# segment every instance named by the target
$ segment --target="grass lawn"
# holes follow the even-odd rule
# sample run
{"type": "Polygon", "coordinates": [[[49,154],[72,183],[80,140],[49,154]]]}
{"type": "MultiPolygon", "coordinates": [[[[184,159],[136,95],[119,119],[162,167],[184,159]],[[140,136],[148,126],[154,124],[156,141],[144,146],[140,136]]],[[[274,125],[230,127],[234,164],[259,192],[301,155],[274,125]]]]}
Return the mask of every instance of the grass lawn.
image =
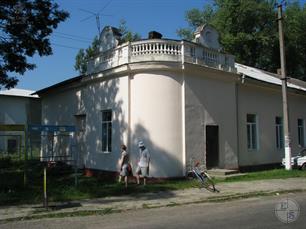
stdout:
{"type": "MultiPolygon", "coordinates": [[[[101,177],[91,177],[79,176],[79,183],[77,187],[74,186],[74,177],[73,170],[66,166],[56,168],[48,169],[47,174],[47,188],[49,201],[66,201],[84,199],[99,198],[108,196],[131,195],[139,193],[175,190],[197,187],[197,180],[171,180],[154,182],[145,186],[131,183],[126,191],[123,184],[120,184],[113,180],[107,180],[101,177]]],[[[23,184],[23,171],[24,165],[23,161],[8,161],[0,160],[0,205],[27,204],[42,203],[43,199],[43,165],[38,161],[32,161],[28,163],[28,183],[25,188],[23,184]]],[[[217,183],[223,182],[244,181],[267,179],[282,179],[292,177],[306,177],[306,171],[292,170],[294,171],[286,171],[282,169],[273,170],[249,173],[242,177],[234,177],[224,180],[216,179],[217,183]]]]}
{"type": "Polygon", "coordinates": [[[274,170],[270,170],[255,172],[251,172],[247,173],[243,176],[230,177],[225,179],[225,180],[218,179],[215,181],[220,182],[227,182],[246,181],[260,180],[271,179],[283,179],[297,177],[305,177],[306,179],[306,171],[305,171],[294,169],[290,171],[288,171],[284,169],[272,169],[274,170]]]}

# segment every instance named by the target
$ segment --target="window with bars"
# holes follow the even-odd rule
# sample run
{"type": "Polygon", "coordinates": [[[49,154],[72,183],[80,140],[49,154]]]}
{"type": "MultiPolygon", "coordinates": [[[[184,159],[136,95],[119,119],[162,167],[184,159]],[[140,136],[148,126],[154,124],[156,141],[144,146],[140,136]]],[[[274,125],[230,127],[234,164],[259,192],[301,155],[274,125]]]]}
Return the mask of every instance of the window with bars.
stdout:
{"type": "Polygon", "coordinates": [[[283,125],[283,121],[282,117],[277,117],[275,118],[276,136],[276,145],[277,149],[283,149],[284,147],[284,138],[283,125]]]}
{"type": "Polygon", "coordinates": [[[304,147],[305,147],[304,131],[304,120],[302,119],[298,119],[298,142],[299,146],[304,147]]]}
{"type": "Polygon", "coordinates": [[[103,110],[102,113],[102,151],[105,152],[112,152],[112,110],[103,110]]]}
{"type": "Polygon", "coordinates": [[[254,114],[247,114],[247,146],[249,150],[257,150],[258,148],[258,133],[257,128],[258,130],[257,123],[257,116],[254,114]]]}

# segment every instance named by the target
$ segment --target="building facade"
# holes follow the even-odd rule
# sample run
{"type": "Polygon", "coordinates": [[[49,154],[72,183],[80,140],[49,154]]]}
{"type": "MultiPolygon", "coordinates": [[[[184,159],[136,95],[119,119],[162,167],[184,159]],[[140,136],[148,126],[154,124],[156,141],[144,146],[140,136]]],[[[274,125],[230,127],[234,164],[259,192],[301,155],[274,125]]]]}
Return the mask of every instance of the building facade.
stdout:
{"type": "MultiPolygon", "coordinates": [[[[36,92],[42,98],[42,124],[57,125],[76,125],[78,130],[76,139],[79,155],[79,166],[92,169],[116,171],[119,157],[121,144],[126,144],[131,155],[132,165],[136,166],[138,154],[137,141],[143,141],[151,153],[150,175],[156,177],[183,177],[192,162],[199,161],[208,168],[220,168],[237,169],[244,166],[279,163],[284,155],[282,132],[282,115],[281,80],[275,75],[250,67],[235,63],[234,56],[223,53],[217,39],[219,34],[213,27],[203,26],[197,30],[196,40],[192,42],[156,38],[120,44],[118,31],[108,27],[101,32],[101,52],[88,63],[87,73],[36,92]],[[108,46],[105,41],[114,45],[108,46]]],[[[304,124],[306,117],[306,87],[302,81],[290,82],[289,89],[290,113],[290,124],[292,128],[292,142],[293,152],[297,152],[304,144],[304,124]],[[299,142],[303,137],[303,145],[299,142]]]]}
{"type": "MultiPolygon", "coordinates": [[[[26,129],[22,125],[26,126],[28,124],[40,124],[41,120],[41,106],[39,97],[36,95],[31,95],[34,91],[25,90],[21,89],[11,89],[4,91],[0,91],[0,127],[1,125],[0,134],[0,151],[4,154],[10,153],[14,153],[21,150],[21,148],[24,148],[24,131],[16,131],[10,130],[10,127],[5,128],[5,125],[20,125],[20,129],[26,129]],[[5,132],[4,129],[8,129],[5,132]]],[[[16,129],[16,127],[12,127],[11,129],[16,129]]]]}

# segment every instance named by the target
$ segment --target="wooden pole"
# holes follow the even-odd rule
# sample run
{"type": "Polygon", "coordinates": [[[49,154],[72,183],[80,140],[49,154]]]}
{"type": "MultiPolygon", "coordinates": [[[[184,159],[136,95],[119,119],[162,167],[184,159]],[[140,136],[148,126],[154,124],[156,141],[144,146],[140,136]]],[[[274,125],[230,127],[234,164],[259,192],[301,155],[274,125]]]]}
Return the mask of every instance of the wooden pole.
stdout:
{"type": "Polygon", "coordinates": [[[47,193],[47,164],[45,164],[44,169],[44,174],[43,183],[44,195],[44,199],[43,206],[46,208],[48,208],[48,204],[47,193]]]}

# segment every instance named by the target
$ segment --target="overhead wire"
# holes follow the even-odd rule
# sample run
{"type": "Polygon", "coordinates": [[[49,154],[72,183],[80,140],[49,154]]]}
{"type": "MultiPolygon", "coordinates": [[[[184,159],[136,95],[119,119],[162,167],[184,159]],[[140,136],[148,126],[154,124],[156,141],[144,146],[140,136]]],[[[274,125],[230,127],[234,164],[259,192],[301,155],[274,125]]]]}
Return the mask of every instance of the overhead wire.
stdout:
{"type": "MultiPolygon", "coordinates": [[[[57,32],[55,31],[53,35],[56,37],[72,40],[80,42],[83,42],[89,44],[87,43],[92,42],[93,39],[88,38],[76,35],[69,34],[67,33],[57,32]]],[[[79,9],[85,12],[93,14],[88,18],[89,18],[93,16],[99,15],[112,1],[113,0],[109,0],[103,7],[103,8],[96,13],[94,13],[90,11],[82,9],[79,9]]],[[[76,50],[80,50],[82,48],[70,46],[56,43],[52,42],[51,43],[52,45],[60,47],[72,49],[76,50]]],[[[110,15],[102,15],[105,16],[112,16],[110,15]]],[[[84,20],[83,18],[82,22],[84,20]]],[[[87,18],[85,19],[87,20],[87,18]]]]}
{"type": "Polygon", "coordinates": [[[63,35],[71,37],[85,40],[90,41],[92,41],[92,38],[85,37],[77,35],[70,34],[61,32],[54,31],[54,35],[55,34],[63,35]]]}
{"type": "Polygon", "coordinates": [[[61,47],[66,48],[74,49],[75,50],[79,50],[83,48],[77,47],[69,46],[56,43],[51,42],[52,45],[61,47]]]}
{"type": "Polygon", "coordinates": [[[63,35],[58,35],[54,34],[53,36],[57,37],[71,40],[79,42],[87,43],[87,44],[91,42],[92,41],[79,39],[71,37],[70,37],[63,35]]]}

